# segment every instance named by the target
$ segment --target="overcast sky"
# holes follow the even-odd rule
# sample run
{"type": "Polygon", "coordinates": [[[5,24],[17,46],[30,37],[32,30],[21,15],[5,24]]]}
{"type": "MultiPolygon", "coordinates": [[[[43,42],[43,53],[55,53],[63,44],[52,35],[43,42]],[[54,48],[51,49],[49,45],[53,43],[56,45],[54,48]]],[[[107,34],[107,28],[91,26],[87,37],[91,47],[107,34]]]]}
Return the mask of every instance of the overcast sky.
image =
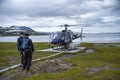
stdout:
{"type": "Polygon", "coordinates": [[[56,31],[62,29],[54,26],[57,26],[55,25],[68,24],[79,24],[79,26],[69,28],[75,31],[81,31],[79,30],[83,27],[85,32],[120,32],[120,0],[0,0],[0,26],[5,27],[13,25],[22,26],[28,26],[35,30],[40,31],[56,31]],[[49,27],[52,26],[54,27],[49,27]]]}

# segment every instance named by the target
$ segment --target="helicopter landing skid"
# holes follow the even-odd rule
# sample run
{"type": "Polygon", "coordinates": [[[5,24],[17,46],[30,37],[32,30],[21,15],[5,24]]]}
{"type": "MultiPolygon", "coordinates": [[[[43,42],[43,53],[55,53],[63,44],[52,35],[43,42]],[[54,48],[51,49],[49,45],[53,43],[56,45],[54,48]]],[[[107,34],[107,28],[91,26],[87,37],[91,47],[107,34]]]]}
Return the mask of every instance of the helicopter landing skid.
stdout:
{"type": "Polygon", "coordinates": [[[73,53],[78,52],[86,48],[84,47],[78,47],[75,49],[52,49],[52,48],[41,50],[37,50],[37,51],[50,52],[62,52],[65,53],[63,52],[67,53],[65,52],[69,53],[73,53]]]}
{"type": "Polygon", "coordinates": [[[65,51],[69,51],[79,49],[76,47],[72,47],[68,45],[64,46],[60,46],[52,47],[54,46],[50,47],[54,50],[58,50],[65,51]]]}

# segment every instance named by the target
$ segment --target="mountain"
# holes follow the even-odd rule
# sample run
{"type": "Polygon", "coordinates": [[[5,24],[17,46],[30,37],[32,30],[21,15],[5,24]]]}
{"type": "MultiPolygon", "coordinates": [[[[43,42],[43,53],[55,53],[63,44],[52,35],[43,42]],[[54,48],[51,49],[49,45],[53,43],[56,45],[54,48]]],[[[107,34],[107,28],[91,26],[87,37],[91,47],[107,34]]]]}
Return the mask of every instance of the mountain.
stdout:
{"type": "Polygon", "coordinates": [[[0,26],[0,34],[4,33],[6,30],[6,29],[0,26]]]}
{"type": "Polygon", "coordinates": [[[24,26],[11,26],[7,28],[10,30],[20,30],[24,32],[25,31],[35,32],[34,31],[34,30],[28,27],[24,26]]]}
{"type": "Polygon", "coordinates": [[[29,27],[25,26],[10,26],[5,28],[4,29],[4,33],[2,28],[4,27],[0,27],[1,35],[6,36],[10,36],[19,35],[20,32],[28,33],[32,35],[47,35],[51,33],[43,32],[39,32],[35,31],[29,27]]]}
{"type": "Polygon", "coordinates": [[[6,27],[4,33],[1,33],[1,35],[5,36],[3,35],[7,36],[6,35],[8,36],[11,35],[9,36],[14,35],[19,35],[20,31],[21,32],[32,34],[35,34],[36,32],[32,29],[30,27],[22,26],[9,26],[11,27],[6,27]]]}

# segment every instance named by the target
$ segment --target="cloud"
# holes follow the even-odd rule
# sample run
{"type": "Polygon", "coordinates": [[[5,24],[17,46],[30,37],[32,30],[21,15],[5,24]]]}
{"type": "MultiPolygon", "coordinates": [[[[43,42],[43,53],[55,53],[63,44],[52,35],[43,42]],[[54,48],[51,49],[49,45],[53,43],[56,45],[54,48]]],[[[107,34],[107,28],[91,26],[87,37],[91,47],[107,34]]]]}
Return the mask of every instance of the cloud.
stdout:
{"type": "Polygon", "coordinates": [[[3,3],[3,5],[2,5],[0,10],[2,13],[0,14],[5,15],[11,15],[9,16],[16,15],[22,15],[31,16],[29,17],[35,16],[40,17],[38,16],[43,17],[47,17],[59,15],[63,15],[63,13],[59,13],[58,11],[60,10],[61,12],[64,8],[64,2],[66,1],[62,0],[58,1],[52,0],[21,0],[23,1],[19,0],[10,0],[7,2],[3,3]]]}
{"type": "Polygon", "coordinates": [[[43,17],[58,16],[70,16],[84,13],[94,11],[99,10],[99,7],[100,9],[103,2],[99,1],[91,0],[92,1],[84,0],[74,0],[76,1],[72,0],[70,1],[66,0],[62,0],[58,1],[54,0],[10,0],[2,3],[4,4],[2,5],[0,11],[3,13],[0,13],[0,14],[5,15],[6,15],[6,14],[11,16],[12,15],[26,15],[31,17],[32,16],[43,17]]]}
{"type": "Polygon", "coordinates": [[[0,0],[0,24],[1,26],[18,25],[24,25],[33,27],[36,26],[44,26],[51,25],[66,24],[64,23],[71,24],[78,24],[83,23],[87,26],[92,27],[100,27],[113,26],[117,26],[119,30],[120,28],[119,29],[120,21],[120,17],[119,19],[120,13],[120,0],[57,0],[59,1],[53,0],[0,0]]]}

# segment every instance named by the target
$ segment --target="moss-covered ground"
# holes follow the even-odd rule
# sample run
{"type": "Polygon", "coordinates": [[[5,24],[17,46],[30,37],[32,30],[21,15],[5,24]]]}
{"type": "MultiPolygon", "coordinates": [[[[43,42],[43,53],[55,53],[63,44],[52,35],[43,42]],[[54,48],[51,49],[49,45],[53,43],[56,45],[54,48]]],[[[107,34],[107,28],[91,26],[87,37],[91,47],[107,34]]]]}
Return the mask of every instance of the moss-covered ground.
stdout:
{"type": "MultiPolygon", "coordinates": [[[[16,43],[6,42],[0,42],[0,69],[10,66],[16,64],[20,63],[20,54],[18,53],[16,43]]],[[[36,59],[41,57],[46,56],[53,54],[55,53],[49,52],[38,52],[35,50],[45,49],[49,47],[49,44],[47,43],[34,43],[35,52],[33,54],[33,59],[36,59]]]]}
{"type": "MultiPolygon", "coordinates": [[[[77,56],[74,56],[70,58],[63,58],[64,61],[72,64],[74,66],[69,70],[58,73],[54,73],[38,72],[37,75],[34,74],[24,79],[25,78],[19,78],[22,80],[120,80],[120,43],[87,43],[83,43],[79,46],[83,46],[87,48],[83,51],[77,52],[77,56]],[[83,54],[81,53],[86,53],[84,52],[88,49],[92,49],[96,51],[89,54],[83,54]]],[[[11,63],[9,63],[10,60],[11,62],[14,58],[19,56],[17,52],[16,45],[16,43],[0,43],[0,65],[1,69],[2,67],[11,65],[11,63]]],[[[35,47],[36,50],[41,49],[42,49],[48,48],[48,43],[34,43],[35,47]]],[[[46,53],[40,52],[35,52],[34,57],[35,58],[36,58],[53,54],[55,53],[45,52],[46,53]],[[41,54],[36,54],[39,53],[41,54]]],[[[12,62],[12,64],[17,64],[16,63],[16,62],[12,62]]],[[[19,58],[17,62],[18,63],[20,62],[19,58]]],[[[29,72],[32,73],[32,71],[29,72]]]]}

